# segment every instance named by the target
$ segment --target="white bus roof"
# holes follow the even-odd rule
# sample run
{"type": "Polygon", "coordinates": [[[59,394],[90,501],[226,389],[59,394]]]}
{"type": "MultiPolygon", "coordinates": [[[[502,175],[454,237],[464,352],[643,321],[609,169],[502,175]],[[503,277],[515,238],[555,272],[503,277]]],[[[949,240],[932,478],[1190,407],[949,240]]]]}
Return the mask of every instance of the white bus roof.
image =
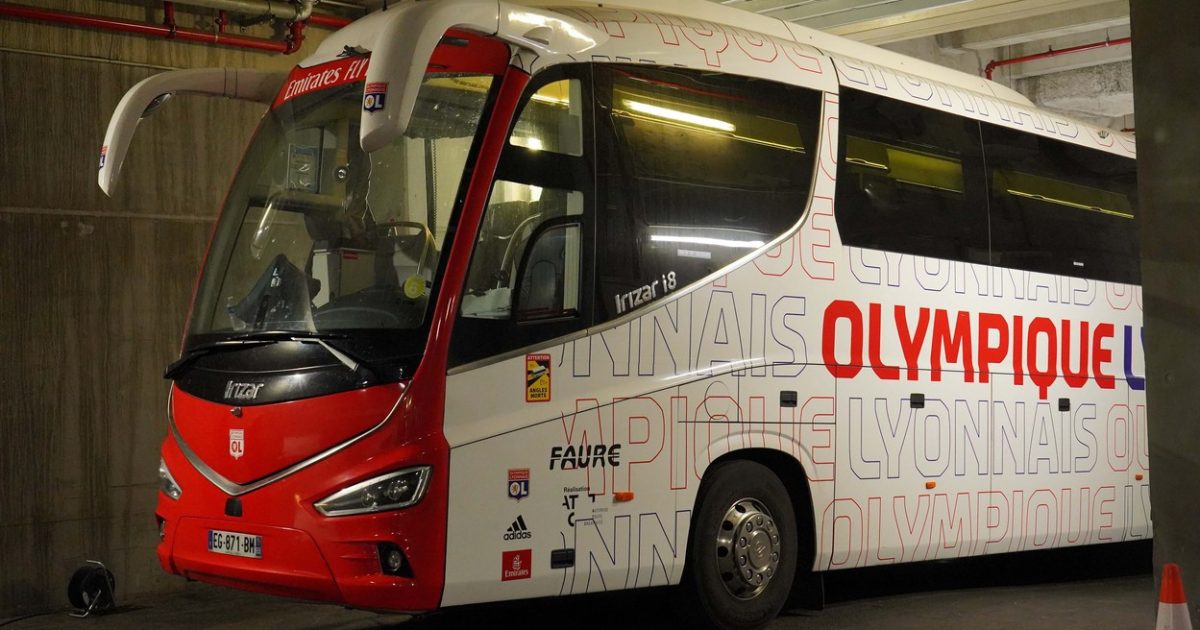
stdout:
{"type": "MultiPolygon", "coordinates": [[[[934,80],[944,84],[1028,106],[1032,104],[1027,98],[1014,90],[985,79],[891,51],[774,18],[702,0],[645,0],[601,3],[572,0],[504,0],[505,4],[550,9],[558,7],[591,7],[620,8],[635,11],[647,11],[707,21],[809,45],[831,55],[854,58],[899,72],[934,80]]],[[[327,38],[310,60],[302,65],[328,60],[342,51],[345,46],[358,46],[372,40],[387,11],[379,11],[355,22],[327,38]]],[[[393,2],[392,7],[402,6],[407,2],[393,2]]],[[[424,0],[438,2],[453,2],[457,0],[424,0]]]]}
{"type": "MultiPolygon", "coordinates": [[[[779,19],[703,0],[639,0],[635,2],[604,2],[602,6],[624,8],[636,11],[648,11],[708,21],[810,45],[827,54],[867,61],[877,66],[937,81],[941,83],[1024,105],[1034,105],[1025,96],[1007,87],[986,79],[888,50],[779,19]]],[[[535,7],[601,6],[600,3],[571,0],[514,0],[513,4],[535,7]]]]}
{"type": "MultiPolygon", "coordinates": [[[[712,23],[807,46],[836,61],[851,64],[868,64],[875,69],[905,77],[927,80],[946,87],[972,93],[992,102],[1006,103],[1031,116],[1040,111],[1036,105],[1017,91],[984,78],[779,19],[702,0],[623,0],[602,3],[573,0],[500,0],[494,3],[484,0],[424,0],[418,4],[411,0],[403,0],[392,4],[390,10],[378,11],[351,24],[327,38],[313,55],[301,64],[307,66],[331,60],[343,52],[346,47],[360,47],[376,51],[382,33],[397,9],[426,5],[461,5],[462,14],[488,12],[495,6],[494,22],[502,31],[503,16],[522,6],[551,12],[555,10],[590,9],[611,12],[615,10],[669,16],[712,23]]],[[[1128,134],[1110,134],[1090,124],[1079,123],[1094,135],[1099,134],[1099,143],[1115,150],[1112,136],[1118,136],[1125,154],[1133,155],[1133,137],[1128,134]]],[[[604,28],[567,19],[561,24],[546,22],[549,26],[587,31],[571,33],[604,41],[609,37],[604,28]]],[[[1053,119],[1072,126],[1061,114],[1053,113],[1053,119]]],[[[456,12],[461,7],[445,7],[456,12]]],[[[630,21],[627,13],[621,21],[630,21]]],[[[1056,135],[1051,128],[1045,134],[1056,135]]]]}

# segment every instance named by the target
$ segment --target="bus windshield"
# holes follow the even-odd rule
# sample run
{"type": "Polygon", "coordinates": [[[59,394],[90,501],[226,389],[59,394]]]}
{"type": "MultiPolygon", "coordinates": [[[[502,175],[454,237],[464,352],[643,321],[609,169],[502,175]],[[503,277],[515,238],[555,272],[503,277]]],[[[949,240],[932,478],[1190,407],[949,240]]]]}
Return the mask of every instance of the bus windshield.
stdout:
{"type": "MultiPolygon", "coordinates": [[[[494,78],[487,74],[429,74],[423,82],[408,133],[400,140],[368,155],[359,146],[359,128],[363,107],[363,82],[351,83],[291,98],[272,110],[258,129],[227,198],[205,266],[189,328],[189,342],[260,331],[327,332],[377,334],[387,331],[413,331],[423,328],[442,253],[449,249],[446,236],[458,191],[494,78]]],[[[424,347],[422,334],[418,347],[392,351],[418,352],[424,347]]]]}

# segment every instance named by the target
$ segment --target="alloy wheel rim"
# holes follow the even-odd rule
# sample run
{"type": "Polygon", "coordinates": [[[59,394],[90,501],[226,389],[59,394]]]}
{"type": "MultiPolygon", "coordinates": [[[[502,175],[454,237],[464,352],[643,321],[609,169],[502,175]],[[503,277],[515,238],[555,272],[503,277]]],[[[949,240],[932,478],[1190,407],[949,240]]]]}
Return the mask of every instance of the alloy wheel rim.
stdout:
{"type": "Polygon", "coordinates": [[[753,498],[743,498],[733,503],[727,510],[718,528],[715,544],[715,550],[719,575],[726,590],[736,598],[748,601],[762,594],[777,573],[781,552],[781,542],[777,526],[770,512],[763,503],[753,498]]]}

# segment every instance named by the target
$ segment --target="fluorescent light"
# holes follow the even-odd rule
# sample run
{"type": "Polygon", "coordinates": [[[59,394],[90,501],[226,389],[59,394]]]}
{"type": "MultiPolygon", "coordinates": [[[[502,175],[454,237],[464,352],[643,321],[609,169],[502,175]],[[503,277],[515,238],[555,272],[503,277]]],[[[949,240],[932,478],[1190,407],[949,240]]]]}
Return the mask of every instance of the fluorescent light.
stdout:
{"type": "Polygon", "coordinates": [[[759,240],[751,241],[743,241],[703,237],[683,236],[661,235],[655,234],[650,237],[651,241],[658,242],[684,243],[728,247],[733,248],[756,249],[763,246],[765,243],[759,240]]]}
{"type": "Polygon", "coordinates": [[[521,146],[536,151],[540,151],[544,149],[544,143],[539,137],[526,137],[514,136],[511,141],[513,145],[521,146]]]}
{"type": "Polygon", "coordinates": [[[558,97],[539,92],[531,96],[530,100],[543,103],[555,105],[560,105],[564,106],[569,105],[569,97],[558,97]]]}
{"type": "Polygon", "coordinates": [[[713,129],[726,132],[733,132],[737,129],[733,124],[718,119],[701,116],[637,101],[625,100],[624,104],[630,109],[636,112],[655,117],[713,129]]]}

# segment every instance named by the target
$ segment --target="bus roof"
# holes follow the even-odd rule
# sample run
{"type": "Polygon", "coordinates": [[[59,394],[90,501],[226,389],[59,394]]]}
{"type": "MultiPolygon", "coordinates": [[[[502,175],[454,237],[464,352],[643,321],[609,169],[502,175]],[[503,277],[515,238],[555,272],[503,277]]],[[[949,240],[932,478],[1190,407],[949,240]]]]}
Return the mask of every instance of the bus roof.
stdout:
{"type": "MultiPolygon", "coordinates": [[[[790,22],[708,1],[686,0],[619,0],[602,4],[606,7],[619,7],[637,11],[649,11],[712,22],[810,45],[827,54],[857,59],[899,72],[934,80],[941,83],[1028,106],[1034,103],[1015,90],[986,79],[871,45],[866,44],[790,22]]],[[[513,4],[547,8],[577,6],[597,6],[596,2],[583,2],[576,0],[516,0],[513,4]]]]}
{"type": "MultiPolygon", "coordinates": [[[[478,11],[480,7],[495,6],[495,20],[498,30],[505,12],[525,7],[551,12],[556,10],[587,9],[594,15],[607,12],[614,14],[614,22],[631,22],[629,14],[618,16],[617,11],[669,16],[712,23],[811,47],[833,60],[862,62],[900,76],[928,80],[947,87],[971,93],[992,101],[1011,104],[1023,111],[1037,111],[1038,107],[1025,96],[1008,87],[984,78],[779,19],[734,8],[705,0],[619,0],[601,3],[575,0],[469,0],[425,0],[419,5],[456,4],[478,11]]],[[[332,60],[348,47],[375,50],[378,38],[391,17],[388,9],[372,13],[328,37],[314,55],[300,64],[306,66],[332,60]]],[[[610,37],[603,24],[577,23],[600,43],[610,37]]],[[[1133,137],[1129,134],[1114,132],[1128,154],[1132,154],[1133,137]]],[[[412,0],[402,0],[391,4],[391,12],[416,4],[412,0]]],[[[1062,114],[1054,113],[1055,118],[1062,120],[1062,114]]],[[[1102,129],[1087,123],[1088,128],[1102,129]]],[[[1111,145],[1111,138],[1102,144],[1111,145]]]]}

